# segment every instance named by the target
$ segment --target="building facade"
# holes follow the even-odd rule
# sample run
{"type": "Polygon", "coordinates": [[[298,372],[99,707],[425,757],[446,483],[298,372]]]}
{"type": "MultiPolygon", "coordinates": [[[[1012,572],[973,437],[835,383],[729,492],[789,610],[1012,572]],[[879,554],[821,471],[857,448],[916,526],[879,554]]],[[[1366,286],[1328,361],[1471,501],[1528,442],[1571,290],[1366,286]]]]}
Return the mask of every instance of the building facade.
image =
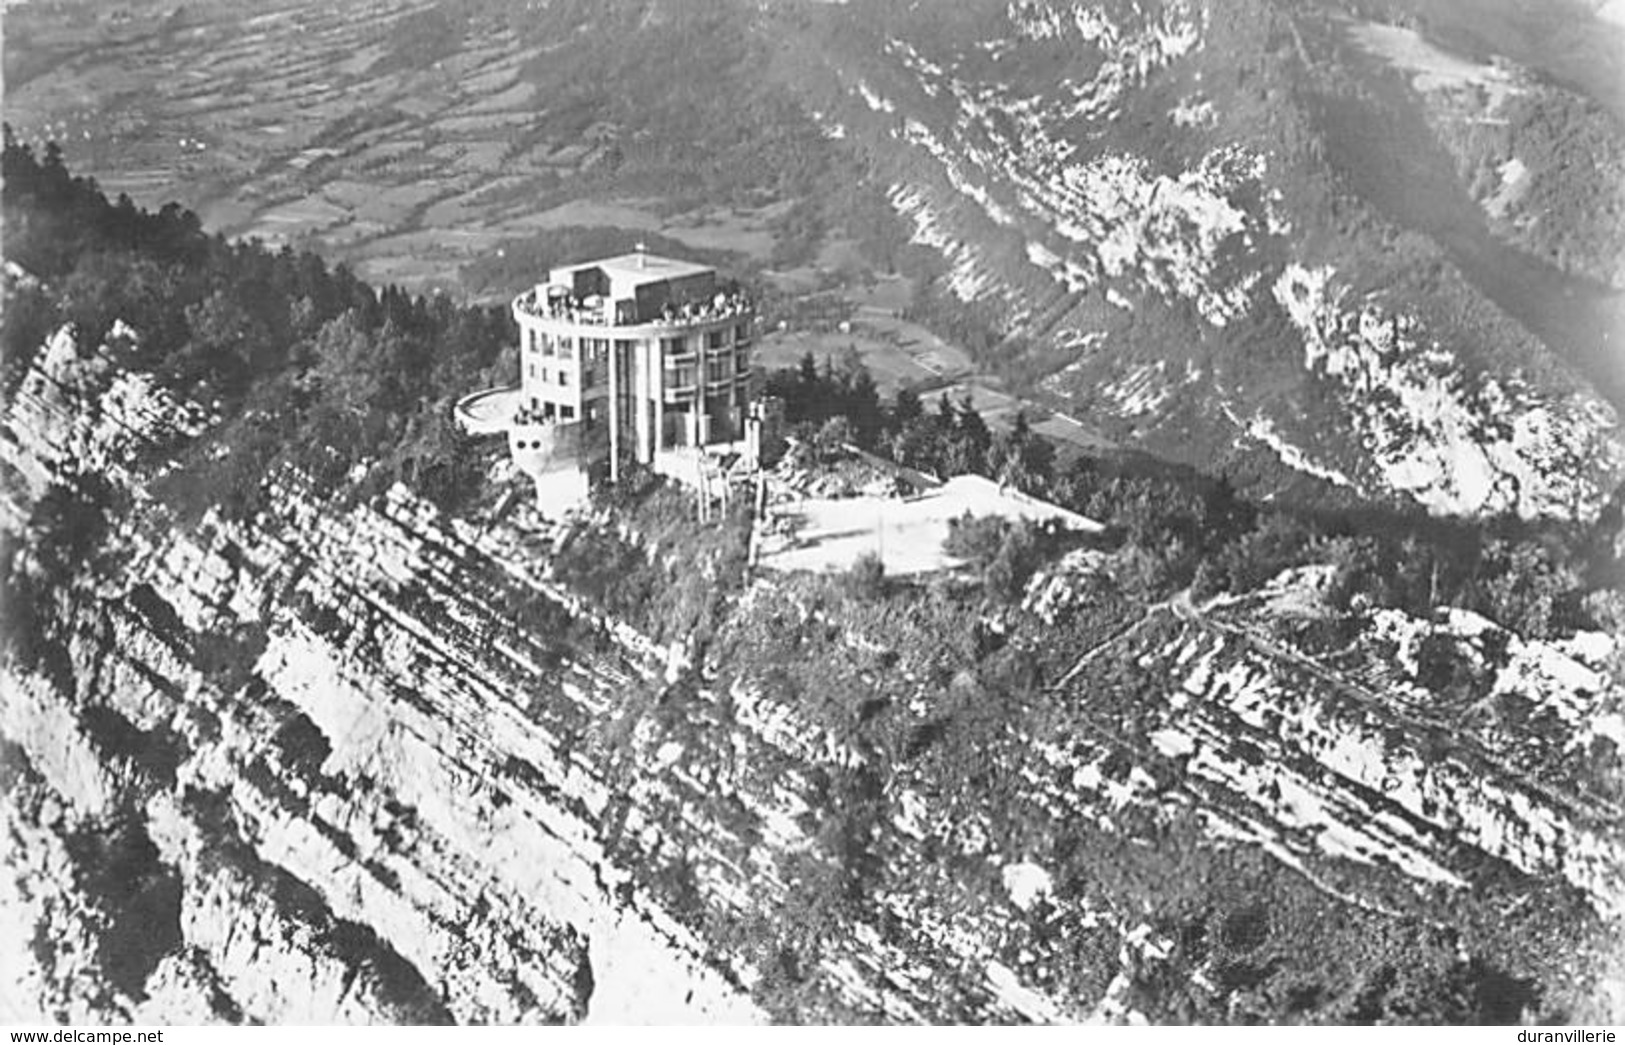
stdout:
{"type": "Polygon", "coordinates": [[[631,254],[554,269],[545,281],[513,300],[513,314],[520,331],[520,385],[510,436],[517,461],[529,471],[546,463],[526,459],[540,451],[555,459],[563,442],[606,446],[613,480],[623,453],[646,465],[664,451],[740,440],[750,399],[750,354],[755,334],[752,306],[740,291],[722,285],[713,268],[637,251],[631,254]]]}

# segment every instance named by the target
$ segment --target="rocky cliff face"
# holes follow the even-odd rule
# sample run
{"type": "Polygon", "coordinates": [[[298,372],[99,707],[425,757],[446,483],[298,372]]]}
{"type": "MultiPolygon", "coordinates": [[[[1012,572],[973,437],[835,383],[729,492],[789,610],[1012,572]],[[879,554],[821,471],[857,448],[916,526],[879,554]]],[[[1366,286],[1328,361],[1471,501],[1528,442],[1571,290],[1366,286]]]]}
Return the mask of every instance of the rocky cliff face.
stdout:
{"type": "MultiPolygon", "coordinates": [[[[768,669],[743,660],[683,666],[623,625],[600,619],[547,577],[548,525],[522,511],[503,518],[447,518],[402,489],[346,509],[279,475],[264,513],[181,528],[144,493],[156,447],[184,439],[209,419],[119,367],[116,345],[88,354],[64,331],[37,360],[6,420],[7,532],[26,541],[30,507],[50,488],[92,470],[129,498],[91,555],[58,572],[0,670],[7,851],[0,901],[16,1017],[40,1020],[479,1021],[873,1019],[948,1021],[1171,1018],[1148,985],[1176,979],[1216,998],[1234,996],[1233,972],[1102,872],[1176,846],[1255,854],[1353,911],[1400,919],[1481,902],[1543,905],[1616,930],[1625,888],[1620,809],[1584,765],[1619,770],[1621,693],[1603,669],[1617,639],[1583,634],[1565,645],[1526,642],[1470,615],[1422,621],[1391,612],[1329,613],[1314,570],[1242,600],[1155,606],[1077,657],[1048,700],[979,740],[970,783],[955,788],[931,748],[953,743],[949,704],[975,704],[975,679],[938,679],[929,653],[890,648],[885,617],[839,621],[781,581],[758,580],[729,617],[719,648],[759,628],[827,631],[831,686],[851,657],[874,698],[907,718],[923,752],[886,770],[873,744],[815,721],[768,669]],[[801,906],[834,882],[839,907],[801,906]],[[1437,677],[1474,677],[1466,702],[1437,677]]],[[[1089,564],[1073,561],[1034,582],[1012,643],[1046,642],[1100,590],[1089,564]]],[[[1607,975],[1577,952],[1570,992],[1605,1017],[1621,1011],[1595,984],[1607,975]]],[[[47,548],[29,543],[32,571],[52,569],[47,548]]],[[[1482,940],[1461,928],[1462,962],[1482,940]]]]}
{"type": "Polygon", "coordinates": [[[1621,475],[1618,369],[1603,350],[1619,317],[1619,297],[1591,280],[1610,280],[1622,246],[1616,227],[1620,125],[1593,101],[1505,58],[1465,59],[1398,25],[1411,13],[1345,4],[1038,2],[968,5],[952,19],[885,4],[863,17],[871,35],[839,34],[825,123],[869,153],[915,243],[943,256],[942,289],[999,317],[1051,393],[1153,450],[1283,490],[1303,476],[1362,498],[1417,503],[1438,514],[1593,515],[1621,475]],[[1355,367],[1323,366],[1328,328],[1342,344],[1382,356],[1355,367]],[[1310,305],[1302,289],[1324,278],[1336,290],[1310,305]],[[1551,456],[1583,445],[1582,459],[1557,469],[1551,456]]]}
{"type": "MultiPolygon", "coordinates": [[[[602,771],[580,752],[600,708],[647,665],[609,648],[598,659],[567,658],[545,630],[520,627],[515,613],[548,597],[477,538],[404,496],[347,514],[327,512],[290,484],[277,488],[276,511],[243,525],[209,517],[190,535],[144,525],[137,512],[117,528],[118,565],[97,575],[78,571],[53,597],[43,660],[5,666],[9,853],[3,907],[32,1018],[307,1021],[559,1021],[637,1013],[644,1017],[751,1019],[755,1010],[685,932],[643,901],[603,854],[594,824],[609,798],[602,771]]],[[[95,417],[106,417],[121,384],[76,383],[47,355],[11,416],[9,463],[44,480],[92,460],[70,441],[95,417]]],[[[126,412],[125,447],[91,438],[114,462],[128,458],[188,413],[158,394],[126,412]]],[[[70,334],[52,343],[57,363],[72,354],[70,334]]]]}

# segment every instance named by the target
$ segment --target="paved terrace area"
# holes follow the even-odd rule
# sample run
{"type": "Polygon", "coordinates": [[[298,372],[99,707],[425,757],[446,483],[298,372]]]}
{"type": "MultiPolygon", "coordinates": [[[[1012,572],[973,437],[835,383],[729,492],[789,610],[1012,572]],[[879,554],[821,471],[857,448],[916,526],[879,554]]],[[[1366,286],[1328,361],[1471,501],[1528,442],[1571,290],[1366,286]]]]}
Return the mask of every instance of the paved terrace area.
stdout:
{"type": "Polygon", "coordinates": [[[875,551],[882,557],[887,575],[898,576],[932,572],[962,565],[943,551],[951,520],[968,512],[975,516],[1000,515],[1013,520],[1026,519],[1038,522],[1056,520],[1077,533],[1100,533],[1105,526],[1093,520],[1012,490],[1001,491],[998,484],[980,476],[958,476],[927,492],[908,498],[869,496],[842,498],[812,498],[775,506],[779,524],[764,526],[760,565],[775,570],[843,571],[862,554],[875,551]]]}
{"type": "Polygon", "coordinates": [[[460,426],[471,435],[503,434],[515,416],[520,402],[520,389],[512,387],[483,390],[464,397],[457,402],[454,409],[454,416],[460,426]]]}

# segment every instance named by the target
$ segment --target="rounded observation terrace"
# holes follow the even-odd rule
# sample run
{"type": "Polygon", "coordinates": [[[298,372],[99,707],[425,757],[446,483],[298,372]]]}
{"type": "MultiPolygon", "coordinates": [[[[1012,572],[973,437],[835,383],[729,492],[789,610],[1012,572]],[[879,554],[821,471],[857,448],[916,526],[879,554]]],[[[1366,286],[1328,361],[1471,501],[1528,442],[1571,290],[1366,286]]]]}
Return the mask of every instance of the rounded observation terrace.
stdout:
{"type": "Polygon", "coordinates": [[[676,305],[667,305],[649,315],[640,315],[633,301],[614,302],[597,295],[576,297],[560,286],[538,285],[515,297],[512,304],[513,317],[521,326],[544,329],[556,335],[584,337],[639,339],[666,337],[747,322],[754,318],[753,302],[739,289],[723,290],[703,300],[676,305]],[[613,329],[614,335],[606,335],[607,329],[613,329]]]}
{"type": "Polygon", "coordinates": [[[519,411],[522,393],[519,388],[510,386],[483,390],[463,397],[454,405],[454,418],[469,435],[493,435],[505,432],[519,411]]]}

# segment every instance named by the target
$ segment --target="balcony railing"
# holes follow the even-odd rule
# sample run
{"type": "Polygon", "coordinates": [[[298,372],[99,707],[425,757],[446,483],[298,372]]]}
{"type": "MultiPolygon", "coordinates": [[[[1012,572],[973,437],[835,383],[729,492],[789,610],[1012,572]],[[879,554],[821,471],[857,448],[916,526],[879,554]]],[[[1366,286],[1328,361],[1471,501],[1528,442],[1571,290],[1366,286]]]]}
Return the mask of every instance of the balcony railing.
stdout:
{"type": "Polygon", "coordinates": [[[750,314],[752,302],[740,291],[723,292],[706,301],[689,303],[681,306],[668,306],[653,316],[639,316],[635,312],[622,316],[616,316],[612,302],[598,296],[579,298],[566,294],[549,294],[544,288],[533,288],[514,299],[515,311],[536,317],[594,326],[618,326],[659,325],[676,327],[712,322],[750,314]]]}

